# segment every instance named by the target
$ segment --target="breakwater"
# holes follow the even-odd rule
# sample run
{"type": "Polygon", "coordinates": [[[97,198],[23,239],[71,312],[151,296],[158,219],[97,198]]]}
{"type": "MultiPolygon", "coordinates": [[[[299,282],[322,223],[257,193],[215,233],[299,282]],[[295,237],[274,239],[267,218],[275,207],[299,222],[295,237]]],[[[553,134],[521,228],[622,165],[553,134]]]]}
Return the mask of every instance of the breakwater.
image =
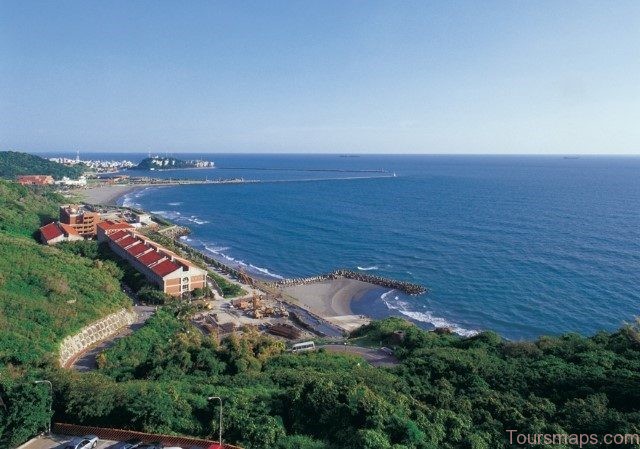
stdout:
{"type": "Polygon", "coordinates": [[[344,278],[356,280],[392,289],[398,290],[410,295],[419,295],[427,292],[426,288],[418,284],[366,274],[344,269],[340,269],[327,274],[303,278],[286,279],[279,281],[267,283],[275,287],[283,287],[309,284],[339,278],[344,278]]]}

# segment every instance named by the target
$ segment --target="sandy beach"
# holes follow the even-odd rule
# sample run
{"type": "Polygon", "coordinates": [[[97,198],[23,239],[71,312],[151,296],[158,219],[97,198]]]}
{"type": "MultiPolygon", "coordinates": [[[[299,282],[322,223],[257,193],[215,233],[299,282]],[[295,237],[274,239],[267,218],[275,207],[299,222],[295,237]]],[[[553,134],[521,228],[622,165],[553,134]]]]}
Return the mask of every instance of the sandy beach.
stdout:
{"type": "Polygon", "coordinates": [[[305,306],[312,312],[320,316],[329,317],[352,315],[351,303],[360,298],[369,291],[379,288],[378,286],[361,281],[343,278],[330,280],[309,284],[292,286],[284,288],[283,293],[294,298],[301,304],[305,306]]]}
{"type": "Polygon", "coordinates": [[[92,204],[109,205],[115,205],[118,199],[124,195],[137,190],[143,189],[146,186],[116,185],[103,185],[105,186],[92,187],[85,189],[81,189],[74,192],[81,197],[88,203],[92,204]]]}
{"type": "Polygon", "coordinates": [[[370,322],[370,318],[359,315],[354,315],[350,305],[361,298],[368,292],[379,288],[378,286],[362,281],[344,278],[340,278],[308,284],[286,287],[283,291],[283,295],[316,315],[349,332],[354,330],[370,322]]]}

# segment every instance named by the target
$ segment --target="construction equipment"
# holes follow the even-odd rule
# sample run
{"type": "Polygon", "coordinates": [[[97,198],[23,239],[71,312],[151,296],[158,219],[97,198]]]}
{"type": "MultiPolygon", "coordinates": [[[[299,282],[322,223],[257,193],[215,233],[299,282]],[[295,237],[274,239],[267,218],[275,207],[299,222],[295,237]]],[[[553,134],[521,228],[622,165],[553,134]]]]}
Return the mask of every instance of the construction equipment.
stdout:
{"type": "Polygon", "coordinates": [[[253,279],[241,268],[238,268],[237,271],[238,274],[241,282],[246,285],[253,287],[254,285],[253,279]]]}
{"type": "Polygon", "coordinates": [[[261,298],[254,290],[253,295],[253,308],[254,310],[258,310],[261,306],[261,298]]]}

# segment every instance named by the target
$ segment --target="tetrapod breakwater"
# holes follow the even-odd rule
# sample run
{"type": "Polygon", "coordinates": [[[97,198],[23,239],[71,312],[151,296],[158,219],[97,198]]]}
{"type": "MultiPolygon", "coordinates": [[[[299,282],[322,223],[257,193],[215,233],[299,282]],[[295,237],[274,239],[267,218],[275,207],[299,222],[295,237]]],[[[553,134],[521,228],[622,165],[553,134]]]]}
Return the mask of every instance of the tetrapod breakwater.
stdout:
{"type": "Polygon", "coordinates": [[[333,279],[342,278],[352,279],[377,285],[387,288],[398,290],[407,294],[416,295],[422,294],[427,292],[426,288],[418,284],[368,274],[360,273],[355,271],[343,269],[339,269],[329,273],[310,277],[287,279],[269,283],[269,285],[276,287],[284,287],[298,285],[304,285],[333,279]]]}

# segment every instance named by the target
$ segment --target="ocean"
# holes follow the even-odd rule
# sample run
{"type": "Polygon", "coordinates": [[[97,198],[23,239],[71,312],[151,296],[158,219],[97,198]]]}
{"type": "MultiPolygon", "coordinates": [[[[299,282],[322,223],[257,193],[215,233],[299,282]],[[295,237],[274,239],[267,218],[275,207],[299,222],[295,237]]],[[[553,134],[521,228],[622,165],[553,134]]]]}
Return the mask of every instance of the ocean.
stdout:
{"type": "MultiPolygon", "coordinates": [[[[395,291],[378,290],[354,305],[354,312],[380,317],[391,315],[407,318],[426,328],[445,325],[466,336],[482,330],[493,330],[514,341],[568,332],[593,333],[601,329],[614,330],[640,313],[640,158],[611,157],[513,156],[376,156],[343,157],[331,155],[186,155],[177,157],[213,159],[218,168],[144,173],[152,176],[214,179],[243,177],[260,183],[149,188],[123,197],[121,203],[144,208],[192,228],[187,242],[225,261],[244,264],[248,271],[272,278],[309,276],[342,267],[423,284],[430,292],[414,298],[395,291]]],[[[146,155],[118,155],[137,160],[146,155]]]]}

